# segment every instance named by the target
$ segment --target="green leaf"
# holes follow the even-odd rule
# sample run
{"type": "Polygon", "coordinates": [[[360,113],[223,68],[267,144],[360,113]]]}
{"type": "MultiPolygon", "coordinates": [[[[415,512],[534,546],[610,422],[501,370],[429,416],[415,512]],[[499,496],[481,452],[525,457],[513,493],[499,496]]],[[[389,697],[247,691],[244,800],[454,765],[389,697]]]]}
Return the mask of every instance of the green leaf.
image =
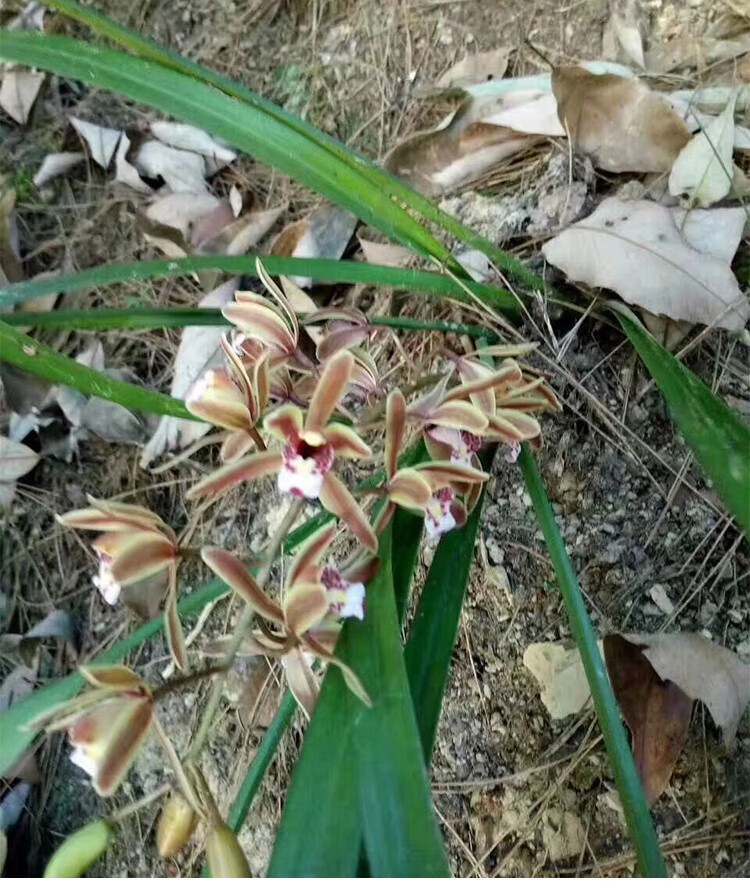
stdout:
{"type": "Polygon", "coordinates": [[[393,549],[392,570],[396,607],[399,624],[403,624],[422,540],[424,525],[424,517],[419,514],[412,513],[398,506],[393,517],[393,537],[399,544],[393,549]]]}
{"type": "MultiPolygon", "coordinates": [[[[439,542],[421,594],[404,653],[404,658],[420,734],[425,762],[430,763],[452,656],[460,625],[461,613],[474,556],[475,541],[479,526],[485,491],[483,487],[480,499],[464,526],[445,535],[439,542]]],[[[492,447],[482,455],[482,464],[487,471],[491,468],[496,449],[492,447]]]]}
{"type": "Polygon", "coordinates": [[[0,355],[3,361],[51,382],[69,386],[85,394],[102,398],[112,401],[134,410],[196,420],[180,400],[134,384],[113,379],[101,372],[90,369],[21,333],[5,322],[0,320],[0,355]]]}
{"type": "Polygon", "coordinates": [[[362,836],[372,876],[449,876],[445,853],[431,803],[429,785],[405,671],[393,588],[391,539],[393,524],[381,534],[379,573],[368,586],[365,621],[345,623],[336,652],[357,674],[373,700],[369,709],[349,692],[337,670],[329,668],[291,785],[268,875],[355,875],[362,836]],[[317,870],[305,859],[312,849],[317,870]],[[325,803],[332,801],[333,815],[325,803]]]}
{"type": "Polygon", "coordinates": [[[746,533],[750,536],[750,428],[698,378],[667,350],[658,343],[626,308],[613,305],[625,332],[661,390],[682,435],[718,492],[746,533]]]}
{"type": "Polygon", "coordinates": [[[630,833],[634,843],[641,877],[666,877],[666,871],[656,834],[610,682],[597,646],[597,640],[590,622],[574,570],[569,559],[533,455],[527,444],[523,444],[521,454],[518,461],[555,569],[574,638],[582,660],[630,833]]]}
{"type": "MultiPolygon", "coordinates": [[[[5,322],[14,327],[32,327],[43,329],[105,330],[170,328],[192,326],[214,326],[231,327],[222,314],[221,309],[176,307],[178,308],[64,309],[38,313],[28,312],[18,312],[5,316],[5,322]]],[[[424,321],[420,319],[401,317],[371,316],[368,320],[371,326],[403,330],[432,331],[487,338],[493,342],[496,338],[493,332],[480,327],[447,321],[424,321]]]]}
{"type": "MultiPolygon", "coordinates": [[[[115,283],[135,284],[140,281],[184,275],[194,272],[216,270],[234,274],[256,274],[256,259],[260,259],[271,275],[301,275],[322,283],[361,283],[420,292],[430,296],[447,297],[465,303],[472,301],[461,284],[449,276],[417,269],[403,269],[351,261],[295,258],[267,255],[249,254],[241,257],[207,256],[102,265],[78,273],[20,282],[0,289],[0,307],[51,294],[79,293],[86,290],[115,283]]],[[[519,309],[518,301],[507,291],[490,285],[472,284],[472,290],[487,306],[503,312],[517,315],[519,309]]]]}

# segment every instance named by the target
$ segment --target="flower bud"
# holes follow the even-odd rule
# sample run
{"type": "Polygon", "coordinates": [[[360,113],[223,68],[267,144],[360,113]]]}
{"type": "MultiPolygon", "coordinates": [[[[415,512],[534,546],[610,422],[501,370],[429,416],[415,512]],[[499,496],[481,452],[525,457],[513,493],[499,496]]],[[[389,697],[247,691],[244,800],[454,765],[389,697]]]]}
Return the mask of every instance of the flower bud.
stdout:
{"type": "Polygon", "coordinates": [[[47,865],[44,874],[44,878],[74,878],[81,877],[85,872],[104,852],[113,834],[111,826],[105,821],[101,819],[90,823],[69,836],[57,850],[47,865]]]}
{"type": "Polygon", "coordinates": [[[212,828],[208,836],[206,847],[208,868],[212,878],[244,878],[252,876],[249,866],[235,834],[225,823],[219,823],[212,828]]]}
{"type": "Polygon", "coordinates": [[[169,858],[174,856],[183,848],[190,838],[196,825],[196,814],[188,802],[181,794],[175,793],[169,798],[162,811],[157,830],[157,845],[159,853],[163,858],[169,858]]]}

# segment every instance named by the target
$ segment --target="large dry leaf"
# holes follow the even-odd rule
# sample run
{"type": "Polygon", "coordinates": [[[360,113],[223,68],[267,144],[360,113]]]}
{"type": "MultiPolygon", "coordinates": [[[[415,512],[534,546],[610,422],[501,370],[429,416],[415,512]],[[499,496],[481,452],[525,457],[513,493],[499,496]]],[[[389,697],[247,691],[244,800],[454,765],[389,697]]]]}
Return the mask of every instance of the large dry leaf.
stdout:
{"type": "Polygon", "coordinates": [[[151,194],[154,190],[141,176],[136,167],[130,160],[131,142],[127,134],[123,132],[117,150],[115,158],[115,181],[120,182],[141,193],[147,194],[151,194]]]}
{"type": "Polygon", "coordinates": [[[132,162],[141,174],[156,179],[161,177],[172,192],[178,193],[183,192],[199,194],[208,192],[208,188],[205,181],[206,171],[206,164],[203,156],[190,151],[170,147],[156,140],[148,140],[141,145],[134,154],[132,162]]]}
{"type": "Polygon", "coordinates": [[[24,272],[21,264],[19,235],[15,212],[16,191],[10,188],[0,196],[0,286],[4,286],[8,283],[15,283],[24,279],[24,272]]]}
{"type": "Polygon", "coordinates": [[[436,87],[443,89],[465,86],[503,77],[507,68],[511,47],[501,47],[491,51],[468,55],[447,70],[436,82],[436,87]]]}
{"type": "Polygon", "coordinates": [[[366,240],[360,237],[358,238],[366,263],[402,268],[408,265],[414,257],[414,253],[409,249],[399,245],[387,243],[383,243],[366,240]]]}
{"type": "Polygon", "coordinates": [[[39,455],[24,444],[10,440],[4,436],[0,436],[0,483],[12,482],[30,472],[36,465],[39,459],[39,455]]]}
{"type": "MultiPolygon", "coordinates": [[[[231,219],[228,224],[218,232],[198,243],[193,234],[193,242],[200,251],[208,254],[221,253],[230,256],[240,256],[245,254],[249,248],[258,244],[273,227],[286,209],[288,205],[283,205],[265,210],[254,211],[245,214],[236,219],[231,219]]],[[[230,203],[229,208],[235,213],[230,203]]]]}
{"type": "Polygon", "coordinates": [[[616,59],[620,48],[628,61],[633,62],[642,69],[645,65],[643,43],[637,19],[637,5],[635,0],[628,0],[624,3],[613,3],[611,13],[604,30],[602,42],[603,46],[603,55],[607,58],[616,59]]]}
{"type": "Polygon", "coordinates": [[[672,681],[662,680],[638,646],[618,634],[604,636],[603,642],[605,662],[615,696],[632,736],[633,757],[649,805],[653,804],[666,788],[688,733],[692,708],[692,699],[672,681]]]}
{"type": "Polygon", "coordinates": [[[43,4],[35,0],[31,0],[18,15],[13,18],[7,25],[8,30],[19,30],[44,31],[44,20],[45,8],[43,4]]]}
{"type": "Polygon", "coordinates": [[[481,118],[481,122],[508,128],[519,133],[553,136],[565,136],[566,132],[558,117],[556,99],[550,88],[545,90],[537,89],[519,89],[503,93],[496,98],[479,100],[473,113],[481,118]]]}
{"type": "Polygon", "coordinates": [[[745,210],[741,207],[725,207],[709,210],[669,208],[676,225],[689,245],[700,252],[710,254],[731,264],[739,246],[747,220],[745,210]]]}
{"type": "Polygon", "coordinates": [[[483,122],[476,119],[478,113],[474,100],[468,99],[436,129],[416,134],[406,139],[389,152],[383,163],[386,169],[407,181],[418,190],[429,196],[436,196],[458,188],[498,165],[503,161],[535,144],[540,137],[520,133],[503,126],[483,122]]]}
{"type": "Polygon", "coordinates": [[[714,721],[722,730],[725,744],[732,746],[739,722],[750,701],[750,663],[745,663],[731,651],[712,642],[699,634],[685,633],[648,635],[628,635],[627,639],[641,647],[645,656],[661,679],[675,682],[689,698],[700,700],[706,705],[714,721]]]}
{"type": "MultiPolygon", "coordinates": [[[[675,110],[681,116],[692,133],[702,130],[707,130],[717,120],[717,115],[707,113],[697,108],[691,99],[685,97],[684,93],[679,92],[665,95],[667,99],[675,110]]],[[[733,146],[735,150],[750,150],[750,128],[739,124],[735,123],[734,128],[733,146]]]]}
{"type": "Polygon", "coordinates": [[[6,65],[0,87],[0,107],[15,121],[20,124],[25,124],[46,76],[43,72],[37,72],[22,67],[6,65]]]}
{"type": "Polygon", "coordinates": [[[71,124],[82,140],[87,145],[93,160],[101,167],[106,170],[108,168],[122,135],[122,131],[102,126],[74,117],[69,118],[71,124]]]}
{"type": "Polygon", "coordinates": [[[690,204],[706,207],[718,202],[728,194],[732,185],[734,137],[735,133],[734,114],[737,96],[734,92],[722,113],[692,139],[681,151],[672,168],[669,179],[669,190],[672,195],[689,194],[690,204]]]}
{"type": "Polygon", "coordinates": [[[691,138],[685,123],[666,100],[638,80],[610,74],[596,75],[581,67],[556,68],[552,76],[552,88],[557,101],[559,118],[577,148],[592,157],[597,167],[614,172],[661,172],[669,170],[681,150],[691,138]]]}
{"type": "MultiPolygon", "coordinates": [[[[713,255],[695,250],[681,234],[669,209],[649,201],[623,201],[617,198],[605,199],[592,215],[568,228],[543,246],[543,252],[547,261],[562,269],[573,281],[582,281],[591,286],[609,288],[617,293],[627,302],[672,319],[704,324],[715,324],[730,330],[741,330],[750,316],[750,303],[742,294],[728,262],[713,255]]],[[[716,225],[721,224],[727,217],[716,217],[716,225]]]]}
{"type": "MultiPolygon", "coordinates": [[[[159,225],[174,229],[180,232],[185,242],[193,242],[193,232],[199,226],[202,219],[227,205],[229,212],[220,228],[224,227],[233,217],[227,203],[219,198],[207,193],[195,193],[179,192],[156,200],[147,209],[145,215],[147,219],[159,225]]],[[[211,231],[209,236],[214,237],[218,232],[211,231]]],[[[199,231],[198,239],[206,240],[205,236],[201,237],[199,231]]]]}
{"type": "MultiPolygon", "coordinates": [[[[222,365],[223,361],[220,342],[223,331],[220,327],[197,327],[185,328],[175,360],[171,393],[175,397],[184,399],[192,385],[210,368],[222,365]]],[[[161,418],[154,433],[143,449],[140,464],[144,468],[158,456],[165,452],[187,447],[210,430],[210,424],[165,416],[161,418]]],[[[238,285],[236,277],[219,286],[200,301],[199,307],[221,308],[231,302],[238,285]]]]}

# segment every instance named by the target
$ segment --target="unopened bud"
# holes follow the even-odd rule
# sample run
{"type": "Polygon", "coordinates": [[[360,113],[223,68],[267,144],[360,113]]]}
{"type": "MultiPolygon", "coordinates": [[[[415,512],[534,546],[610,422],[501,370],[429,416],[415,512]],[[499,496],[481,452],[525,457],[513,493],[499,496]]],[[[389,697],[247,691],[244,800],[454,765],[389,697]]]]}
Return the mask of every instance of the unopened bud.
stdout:
{"type": "Polygon", "coordinates": [[[212,878],[246,878],[252,876],[249,866],[235,834],[226,824],[220,823],[211,829],[206,843],[207,861],[209,871],[212,878]]]}
{"type": "Polygon", "coordinates": [[[57,850],[47,865],[44,874],[44,878],[74,878],[81,877],[86,871],[104,852],[113,834],[111,826],[105,821],[101,819],[90,823],[69,836],[57,850]]]}
{"type": "Polygon", "coordinates": [[[186,799],[180,794],[173,794],[163,808],[157,830],[157,845],[159,853],[163,858],[169,858],[174,856],[183,848],[190,838],[196,825],[196,814],[186,799]]]}

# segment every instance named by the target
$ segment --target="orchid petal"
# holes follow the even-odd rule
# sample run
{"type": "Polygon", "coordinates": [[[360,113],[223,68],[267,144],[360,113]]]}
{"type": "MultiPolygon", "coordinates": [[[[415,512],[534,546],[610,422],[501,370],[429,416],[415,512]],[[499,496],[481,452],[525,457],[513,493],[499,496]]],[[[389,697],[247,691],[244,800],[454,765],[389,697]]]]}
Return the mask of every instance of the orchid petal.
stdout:
{"type": "Polygon", "coordinates": [[[490,479],[488,474],[473,467],[449,462],[435,462],[437,463],[419,464],[412,468],[418,471],[430,485],[433,492],[442,488],[450,486],[454,483],[481,483],[490,479]]]}
{"type": "Polygon", "coordinates": [[[286,404],[276,409],[264,419],[264,426],[273,437],[284,442],[293,441],[300,435],[303,427],[303,414],[298,406],[290,404],[286,404]]]}
{"type": "Polygon", "coordinates": [[[227,320],[238,327],[249,336],[259,340],[279,352],[286,354],[291,354],[297,346],[295,340],[284,321],[274,309],[255,303],[234,303],[223,308],[222,313],[227,320]]]}
{"type": "Polygon", "coordinates": [[[231,463],[239,459],[251,448],[255,445],[255,441],[249,433],[241,429],[230,432],[224,441],[220,453],[220,457],[223,463],[231,463]]]}
{"type": "Polygon", "coordinates": [[[311,536],[301,547],[290,569],[287,584],[292,587],[298,580],[301,574],[309,568],[318,565],[323,554],[333,541],[338,533],[334,525],[323,528],[311,536]]]}
{"type": "Polygon", "coordinates": [[[347,489],[334,472],[330,471],[325,475],[320,494],[320,501],[327,510],[340,518],[364,547],[374,552],[378,550],[378,543],[374,532],[364,512],[347,489]]]}
{"type": "Polygon", "coordinates": [[[333,448],[337,455],[348,459],[367,458],[372,456],[372,450],[351,427],[336,422],[328,424],[324,430],[325,441],[333,448]]]}
{"type": "Polygon", "coordinates": [[[330,665],[336,666],[342,673],[345,682],[349,689],[368,707],[372,705],[371,700],[364,687],[354,671],[347,665],[337,657],[331,655],[324,647],[308,634],[305,638],[304,643],[307,648],[322,660],[326,662],[330,665]]]}
{"type": "Polygon", "coordinates": [[[317,624],[330,609],[330,605],[325,587],[321,584],[299,584],[287,589],[284,601],[284,609],[285,623],[294,634],[299,637],[317,624]]]}
{"type": "Polygon", "coordinates": [[[263,617],[280,623],[284,623],[284,615],[282,609],[268,597],[252,575],[238,558],[225,550],[205,546],[201,551],[201,557],[213,572],[239,595],[256,611],[263,617]]]}
{"type": "Polygon", "coordinates": [[[165,605],[164,615],[166,640],[174,663],[183,673],[187,670],[188,662],[187,650],[184,633],[177,608],[176,590],[173,585],[167,598],[165,605]]]}
{"type": "Polygon", "coordinates": [[[321,339],[316,348],[316,355],[319,361],[324,362],[340,351],[358,346],[367,340],[369,333],[367,327],[357,326],[350,326],[345,328],[330,331],[321,339]]]}
{"type": "Polygon", "coordinates": [[[134,671],[124,665],[98,665],[90,664],[79,666],[78,670],[88,683],[98,688],[107,688],[111,690],[121,690],[140,689],[144,688],[144,682],[134,671]]]}
{"type": "Polygon", "coordinates": [[[174,562],[178,553],[174,545],[161,534],[145,532],[123,536],[122,545],[112,554],[111,573],[115,582],[123,586],[142,580],[160,571],[174,562]]]}
{"type": "Polygon", "coordinates": [[[391,478],[397,471],[398,456],[403,444],[406,419],[406,403],[403,395],[399,389],[394,389],[388,396],[386,405],[385,440],[385,466],[387,477],[391,478]]]}
{"type": "Polygon", "coordinates": [[[404,468],[397,472],[388,484],[388,496],[391,501],[405,508],[415,510],[421,510],[425,508],[432,494],[432,488],[426,479],[422,477],[418,470],[411,468],[404,468]]]}
{"type": "Polygon", "coordinates": [[[310,719],[318,698],[319,688],[317,680],[303,652],[298,649],[293,649],[281,658],[290,691],[307,718],[310,719]]]}
{"type": "Polygon", "coordinates": [[[467,431],[480,436],[487,428],[488,422],[487,417],[479,408],[468,402],[450,400],[444,403],[434,410],[429,418],[429,422],[435,425],[467,431]]]}
{"type": "Polygon", "coordinates": [[[215,495],[235,486],[242,482],[249,481],[278,472],[282,465],[282,457],[280,453],[266,452],[252,454],[211,473],[189,489],[185,495],[187,499],[193,499],[200,496],[215,495]]]}
{"type": "Polygon", "coordinates": [[[324,441],[323,430],[336,406],[346,392],[354,363],[354,356],[349,351],[343,351],[336,354],[325,366],[317,384],[308,408],[303,437],[310,445],[321,445],[324,441]]]}

